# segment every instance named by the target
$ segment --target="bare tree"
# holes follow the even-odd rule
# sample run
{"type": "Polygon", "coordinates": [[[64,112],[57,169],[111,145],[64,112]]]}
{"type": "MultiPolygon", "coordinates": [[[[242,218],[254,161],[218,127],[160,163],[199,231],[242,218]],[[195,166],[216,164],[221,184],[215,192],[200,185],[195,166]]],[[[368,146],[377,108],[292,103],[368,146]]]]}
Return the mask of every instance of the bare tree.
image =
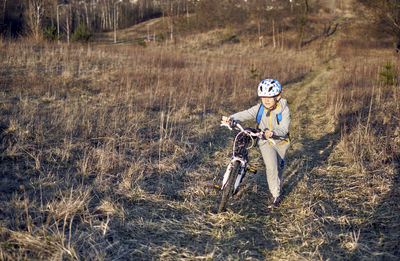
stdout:
{"type": "MultiPolygon", "coordinates": [[[[22,30],[37,40],[41,38],[43,33],[43,29],[55,24],[57,19],[57,6],[63,5],[58,9],[59,13],[59,20],[63,34],[67,36],[71,32],[80,24],[85,24],[90,31],[97,32],[111,30],[113,29],[113,9],[114,3],[119,0],[13,0],[0,0],[0,29],[1,33],[12,30],[14,35],[21,35],[22,30]]],[[[119,8],[119,19],[118,23],[123,27],[127,27],[157,16],[161,13],[160,3],[165,3],[168,7],[167,12],[175,16],[177,12],[184,13],[185,9],[189,4],[184,0],[164,0],[160,1],[150,0],[139,0],[135,1],[129,0],[124,0],[122,3],[123,8],[119,8]],[[171,5],[173,11],[171,13],[171,5]]],[[[175,31],[176,20],[174,23],[170,23],[169,26],[171,32],[175,31]]]]}
{"type": "Polygon", "coordinates": [[[249,3],[250,13],[250,19],[254,20],[257,24],[257,28],[259,45],[261,48],[264,44],[263,37],[262,23],[266,16],[266,3],[268,2],[261,0],[256,0],[249,3]]]}
{"type": "Polygon", "coordinates": [[[29,32],[33,37],[36,41],[39,41],[41,37],[42,31],[42,21],[44,10],[44,4],[45,4],[43,0],[27,0],[27,9],[25,13],[26,19],[27,24],[29,32]]]}
{"type": "Polygon", "coordinates": [[[380,32],[383,32],[392,37],[397,51],[400,51],[400,0],[359,0],[360,3],[364,5],[367,9],[368,13],[368,20],[372,21],[374,29],[380,32]]]}
{"type": "Polygon", "coordinates": [[[83,5],[85,13],[85,19],[86,25],[89,29],[91,28],[89,20],[89,11],[88,4],[87,2],[83,2],[83,5]]]}
{"type": "Polygon", "coordinates": [[[309,1],[307,0],[303,0],[297,5],[296,9],[296,13],[297,33],[298,48],[301,48],[303,44],[303,40],[305,35],[307,23],[308,21],[308,15],[310,10],[309,1]]]}
{"type": "Polygon", "coordinates": [[[2,3],[3,1],[3,6],[1,14],[2,21],[1,21],[4,25],[5,20],[5,16],[7,4],[7,0],[3,0],[2,3]]]}
{"type": "Polygon", "coordinates": [[[165,15],[168,16],[168,17],[167,21],[169,30],[170,38],[171,41],[174,41],[174,29],[175,17],[179,16],[180,12],[180,1],[178,0],[169,0],[167,1],[163,1],[162,6],[163,18],[165,15]]]}
{"type": "Polygon", "coordinates": [[[71,35],[71,26],[72,14],[71,5],[68,5],[66,9],[65,20],[65,24],[64,29],[66,33],[67,42],[70,43],[71,35]]]}

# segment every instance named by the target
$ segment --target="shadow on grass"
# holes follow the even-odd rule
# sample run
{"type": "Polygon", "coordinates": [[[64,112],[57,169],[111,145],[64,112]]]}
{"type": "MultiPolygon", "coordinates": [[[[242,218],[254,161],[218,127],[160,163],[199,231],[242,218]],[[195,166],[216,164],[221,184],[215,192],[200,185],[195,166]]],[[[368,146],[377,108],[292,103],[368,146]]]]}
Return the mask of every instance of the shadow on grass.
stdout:
{"type": "Polygon", "coordinates": [[[283,199],[293,191],[296,187],[299,182],[304,179],[305,174],[314,168],[325,164],[329,156],[334,148],[337,144],[338,140],[337,136],[332,134],[328,134],[317,140],[307,137],[303,138],[302,142],[303,148],[292,152],[289,151],[287,159],[288,163],[288,168],[285,172],[283,180],[283,199]]]}
{"type": "MultiPolygon", "coordinates": [[[[289,160],[301,162],[302,166],[293,172],[288,171],[289,175],[283,184],[284,196],[288,196],[296,188],[297,184],[307,176],[306,185],[311,190],[307,200],[314,203],[310,207],[314,215],[318,218],[318,222],[307,221],[319,233],[319,237],[323,239],[317,248],[322,259],[373,260],[396,260],[400,258],[400,252],[398,247],[400,240],[399,224],[400,220],[400,188],[399,155],[396,151],[391,163],[396,169],[396,175],[388,174],[381,172],[369,172],[352,174],[344,172],[345,166],[340,161],[328,163],[331,169],[325,168],[329,156],[339,140],[337,134],[328,134],[317,140],[306,138],[302,141],[303,149],[290,153],[289,160]],[[381,186],[389,179],[390,184],[390,192],[381,198],[378,203],[365,205],[364,201],[370,202],[371,198],[363,200],[362,196],[372,194],[363,190],[371,190],[374,195],[380,190],[374,186],[381,186]],[[323,166],[322,171],[317,168],[323,166]]],[[[339,122],[338,129],[342,129],[343,123],[339,122]]]]}
{"type": "MultiPolygon", "coordinates": [[[[190,179],[185,175],[189,172],[195,172],[202,168],[207,168],[211,169],[215,167],[213,161],[212,153],[222,148],[225,148],[230,139],[229,132],[220,127],[216,122],[214,127],[212,127],[206,134],[190,137],[188,137],[188,142],[192,149],[186,149],[189,151],[185,155],[177,160],[178,167],[174,170],[163,172],[155,171],[151,174],[139,182],[138,184],[145,192],[157,194],[169,200],[185,201],[185,199],[181,194],[190,184],[190,179]]],[[[210,182],[210,187],[214,186],[210,182]]],[[[178,125],[177,128],[181,128],[178,125]]]]}
{"type": "MultiPolygon", "coordinates": [[[[90,221],[95,223],[92,227],[76,219],[72,233],[73,241],[82,258],[89,256],[84,248],[98,250],[98,257],[102,255],[110,259],[120,259],[185,258],[212,256],[217,260],[254,258],[255,259],[267,259],[267,253],[280,248],[278,237],[270,231],[278,229],[284,208],[270,213],[266,208],[269,196],[264,173],[261,169],[257,175],[246,180],[243,195],[234,200],[227,213],[220,215],[215,214],[220,198],[220,194],[203,195],[194,193],[194,199],[188,199],[183,195],[188,189],[197,189],[189,184],[198,180],[212,187],[213,183],[211,169],[216,168],[212,155],[218,150],[227,148],[233,134],[217,125],[205,134],[192,137],[190,141],[194,148],[190,155],[183,157],[179,163],[180,169],[171,173],[155,174],[140,184],[142,189],[153,196],[154,200],[149,198],[140,199],[111,193],[117,187],[112,183],[118,183],[120,177],[115,177],[110,180],[110,189],[103,191],[96,183],[95,179],[84,179],[86,187],[94,186],[90,206],[90,213],[97,216],[90,221]],[[108,216],[95,211],[96,205],[109,196],[123,210],[121,214],[108,216]],[[193,172],[205,173],[203,177],[192,177],[187,175],[193,172]],[[259,184],[263,189],[254,190],[253,184],[259,184]],[[102,232],[96,227],[107,225],[102,232]],[[84,243],[89,237],[90,243],[84,243]],[[189,200],[191,205],[184,205],[189,200]],[[81,238],[80,234],[89,235],[81,238]]],[[[399,255],[397,244],[399,240],[398,226],[399,220],[397,216],[399,191],[399,177],[393,180],[392,190],[383,200],[368,223],[360,230],[359,247],[353,254],[343,248],[340,241],[335,241],[331,235],[338,235],[350,227],[339,228],[335,225],[328,224],[324,227],[327,244],[321,246],[324,259],[329,259],[334,251],[336,256],[357,259],[359,251],[364,254],[370,250],[370,258],[374,258],[374,253],[380,253],[379,259],[391,259],[399,255]],[[389,223],[385,221],[389,216],[394,221],[389,223]]],[[[317,168],[324,165],[339,139],[336,134],[328,134],[318,139],[303,137],[301,141],[302,145],[300,149],[288,151],[288,167],[283,183],[283,202],[292,193],[307,174],[317,168]]],[[[23,192],[17,190],[21,184],[28,188],[38,173],[16,180],[14,184],[9,182],[9,172],[27,173],[20,169],[16,171],[16,163],[12,169],[12,159],[1,159],[1,182],[10,186],[2,185],[2,202],[10,201],[14,198],[23,197],[23,192]]],[[[315,209],[315,214],[339,217],[348,211],[329,199],[325,204],[326,210],[315,209]]],[[[55,197],[58,190],[73,186],[66,177],[59,177],[61,183],[48,190],[43,203],[55,197]]],[[[324,192],[331,192],[340,185],[337,181],[314,176],[308,182],[311,187],[314,182],[324,182],[324,192]]],[[[13,219],[15,214],[24,211],[7,209],[2,205],[2,221],[13,219]]],[[[2,223],[12,230],[27,228],[2,223]]],[[[32,168],[33,161],[26,166],[21,162],[19,168],[32,168]]],[[[41,195],[30,195],[32,199],[39,199],[41,195]]],[[[56,171],[58,175],[65,174],[64,170],[56,171]]],[[[32,192],[38,194],[40,190],[32,188],[32,192]]],[[[4,125],[2,132],[7,129],[4,125]]]]}
{"type": "MultiPolygon", "coordinates": [[[[126,242],[126,248],[136,248],[138,252],[129,252],[123,257],[163,256],[162,251],[171,251],[165,256],[205,256],[212,254],[216,260],[253,258],[265,260],[268,252],[281,248],[277,235],[270,232],[279,228],[284,209],[271,212],[266,209],[269,196],[264,171],[244,181],[243,194],[238,196],[228,208],[228,212],[221,215],[214,215],[220,199],[220,194],[210,196],[209,201],[203,203],[204,197],[192,199],[192,204],[199,204],[192,209],[176,207],[188,200],[181,193],[188,188],[187,183],[194,180],[186,175],[187,171],[181,171],[177,177],[173,177],[174,173],[159,178],[158,183],[154,184],[165,201],[125,201],[124,206],[129,212],[130,220],[126,223],[113,223],[118,226],[108,235],[114,234],[110,242],[126,242]],[[253,190],[255,184],[260,185],[261,190],[253,190]]],[[[325,242],[319,248],[322,259],[341,258],[356,260],[362,257],[381,260],[396,259],[399,255],[398,245],[399,239],[398,225],[399,221],[398,215],[399,177],[393,180],[392,190],[382,201],[374,214],[360,230],[357,249],[352,252],[343,245],[339,238],[350,231],[360,229],[350,224],[346,225],[333,222],[327,222],[316,228],[325,242]],[[385,222],[388,217],[392,218],[393,222],[385,222]]],[[[301,137],[302,148],[288,152],[288,167],[283,182],[283,202],[308,175],[307,185],[311,191],[314,185],[320,186],[321,192],[327,195],[339,189],[348,189],[339,178],[330,175],[316,174],[318,168],[324,166],[339,140],[338,134],[330,133],[316,139],[309,137],[301,137]]],[[[218,149],[226,148],[230,139],[228,131],[216,126],[206,134],[195,137],[190,141],[198,147],[192,155],[181,162],[181,168],[193,172],[206,168],[216,168],[209,156],[218,149]],[[210,142],[215,144],[210,147],[210,142]]],[[[344,216],[352,214],[350,209],[360,207],[358,202],[348,202],[350,211],[339,202],[327,196],[322,199],[317,199],[312,194],[303,196],[308,200],[318,201],[319,205],[314,205],[312,210],[317,217],[331,217],[338,220],[344,216]]],[[[209,186],[213,186],[210,176],[202,179],[210,182],[209,186]]]]}
{"type": "MultiPolygon", "coordinates": [[[[399,228],[400,220],[400,170],[397,166],[396,174],[393,179],[390,192],[380,200],[373,216],[359,229],[359,236],[357,242],[356,241],[357,246],[350,258],[350,260],[400,260],[400,226],[399,228]]],[[[398,167],[399,165],[398,159],[396,163],[398,167]]]]}

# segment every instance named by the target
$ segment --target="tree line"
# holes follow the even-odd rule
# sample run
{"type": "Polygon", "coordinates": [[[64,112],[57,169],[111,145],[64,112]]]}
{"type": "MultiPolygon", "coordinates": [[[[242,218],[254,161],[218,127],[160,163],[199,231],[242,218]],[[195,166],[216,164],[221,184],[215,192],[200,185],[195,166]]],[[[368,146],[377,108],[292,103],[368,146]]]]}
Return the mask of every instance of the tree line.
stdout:
{"type": "Polygon", "coordinates": [[[53,0],[0,0],[0,34],[7,36],[29,35],[39,39],[42,35],[44,29],[58,25],[61,32],[68,38],[73,31],[80,25],[85,25],[86,28],[92,32],[108,31],[113,29],[114,25],[114,13],[116,16],[116,22],[119,28],[124,28],[155,17],[158,17],[169,11],[171,8],[184,10],[188,8],[187,0],[170,0],[166,1],[154,0],[71,0],[67,1],[53,0]]]}
{"type": "Polygon", "coordinates": [[[358,0],[365,8],[365,12],[362,14],[365,18],[370,20],[371,24],[371,28],[375,34],[380,35],[387,35],[392,38],[397,52],[400,52],[400,0],[358,0]]]}
{"type": "MultiPolygon", "coordinates": [[[[114,21],[118,28],[125,28],[149,19],[162,16],[167,17],[166,21],[171,40],[176,32],[204,31],[219,27],[232,27],[250,22],[257,25],[249,28],[249,34],[258,35],[261,46],[262,35],[266,34],[273,35],[274,46],[279,44],[279,38],[274,36],[289,28],[296,28],[298,45],[301,46],[309,24],[309,15],[318,13],[324,2],[337,3],[342,3],[343,0],[324,1],[320,0],[0,0],[0,34],[7,37],[14,37],[22,35],[29,35],[39,40],[44,35],[54,36],[55,26],[59,23],[60,34],[69,41],[72,33],[83,26],[85,30],[92,32],[110,31],[114,29],[114,21]]],[[[383,34],[392,38],[396,47],[400,50],[400,0],[355,0],[353,8],[359,10],[360,14],[359,19],[365,19],[371,23],[370,31],[377,34],[383,34]]]]}

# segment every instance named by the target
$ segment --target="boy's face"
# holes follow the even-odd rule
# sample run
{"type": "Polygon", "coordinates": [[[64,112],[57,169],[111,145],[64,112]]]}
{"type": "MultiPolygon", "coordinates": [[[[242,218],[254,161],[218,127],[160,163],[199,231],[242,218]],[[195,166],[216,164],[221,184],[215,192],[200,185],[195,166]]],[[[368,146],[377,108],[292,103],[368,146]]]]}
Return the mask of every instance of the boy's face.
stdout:
{"type": "Polygon", "coordinates": [[[274,109],[276,104],[280,99],[281,96],[279,95],[275,97],[261,97],[262,104],[263,104],[265,108],[270,109],[274,109]]]}

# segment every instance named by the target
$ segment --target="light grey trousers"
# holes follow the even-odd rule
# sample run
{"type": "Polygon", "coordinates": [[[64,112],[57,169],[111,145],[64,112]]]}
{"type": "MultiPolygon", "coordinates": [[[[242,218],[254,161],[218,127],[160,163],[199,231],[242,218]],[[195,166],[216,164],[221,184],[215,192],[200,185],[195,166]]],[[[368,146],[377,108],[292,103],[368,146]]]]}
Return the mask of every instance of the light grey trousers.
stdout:
{"type": "Polygon", "coordinates": [[[288,140],[286,141],[276,141],[276,144],[272,144],[271,142],[267,141],[259,141],[259,147],[265,164],[266,170],[266,175],[269,189],[271,193],[274,198],[280,196],[281,192],[281,186],[282,178],[285,162],[285,155],[287,151],[290,146],[290,141],[288,140]]]}

